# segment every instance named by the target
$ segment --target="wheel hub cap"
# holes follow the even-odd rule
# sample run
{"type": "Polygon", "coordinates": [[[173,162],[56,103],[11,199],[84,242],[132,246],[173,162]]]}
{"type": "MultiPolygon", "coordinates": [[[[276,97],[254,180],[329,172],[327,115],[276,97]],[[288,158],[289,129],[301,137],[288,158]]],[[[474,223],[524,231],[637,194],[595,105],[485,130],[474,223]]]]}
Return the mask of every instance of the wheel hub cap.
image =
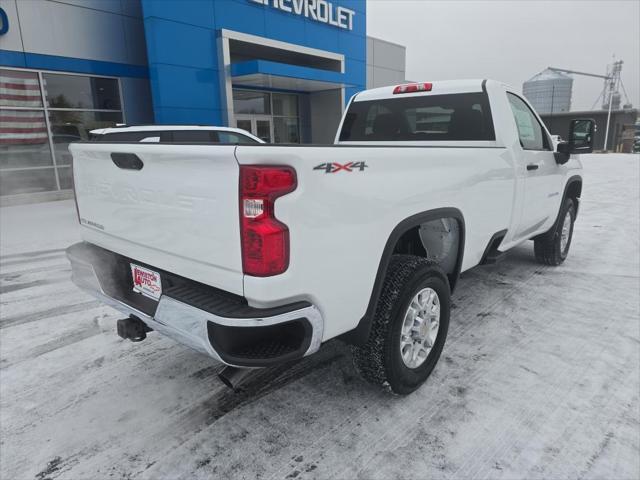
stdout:
{"type": "Polygon", "coordinates": [[[416,368],[423,364],[427,358],[436,340],[439,328],[440,318],[440,304],[438,294],[432,288],[426,288],[419,291],[413,298],[405,314],[401,332],[400,345],[401,356],[405,365],[410,368],[416,368]]]}

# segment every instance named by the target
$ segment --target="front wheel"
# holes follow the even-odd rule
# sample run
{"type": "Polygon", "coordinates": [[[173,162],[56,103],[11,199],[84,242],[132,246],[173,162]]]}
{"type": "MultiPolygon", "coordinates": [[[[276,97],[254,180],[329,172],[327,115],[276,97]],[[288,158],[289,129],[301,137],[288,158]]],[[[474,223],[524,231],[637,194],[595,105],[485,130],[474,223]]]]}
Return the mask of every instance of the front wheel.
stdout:
{"type": "Polygon", "coordinates": [[[537,260],[541,263],[554,266],[560,265],[567,258],[572,238],[576,213],[574,199],[568,198],[563,202],[559,218],[553,228],[548,232],[534,239],[534,252],[537,260]]]}
{"type": "Polygon", "coordinates": [[[450,291],[447,277],[439,267],[425,258],[408,255],[394,255],[391,260],[376,310],[369,337],[365,345],[352,348],[355,366],[363,378],[372,383],[386,387],[394,393],[403,395],[413,392],[429,377],[440,357],[447,335],[450,312],[450,291]]]}

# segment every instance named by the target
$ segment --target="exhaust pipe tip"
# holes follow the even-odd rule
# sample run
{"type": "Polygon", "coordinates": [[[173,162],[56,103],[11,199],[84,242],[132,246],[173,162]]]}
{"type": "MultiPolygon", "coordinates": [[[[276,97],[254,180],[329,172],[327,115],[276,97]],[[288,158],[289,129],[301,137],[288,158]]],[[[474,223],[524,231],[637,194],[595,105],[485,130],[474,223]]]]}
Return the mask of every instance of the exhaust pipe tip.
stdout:
{"type": "Polygon", "coordinates": [[[218,373],[218,377],[222,383],[234,391],[238,391],[240,386],[246,379],[252,371],[252,369],[227,366],[222,370],[218,373]]]}

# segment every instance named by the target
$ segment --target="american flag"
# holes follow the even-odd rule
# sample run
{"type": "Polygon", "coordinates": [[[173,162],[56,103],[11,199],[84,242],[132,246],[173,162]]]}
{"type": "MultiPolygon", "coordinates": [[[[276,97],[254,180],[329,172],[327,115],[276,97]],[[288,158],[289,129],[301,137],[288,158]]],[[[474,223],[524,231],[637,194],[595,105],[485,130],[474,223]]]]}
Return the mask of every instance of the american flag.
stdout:
{"type": "Polygon", "coordinates": [[[27,107],[42,108],[42,102],[39,84],[37,75],[31,72],[7,70],[0,70],[0,122],[0,145],[39,144],[47,142],[47,130],[43,110],[12,110],[11,107],[27,107]]]}

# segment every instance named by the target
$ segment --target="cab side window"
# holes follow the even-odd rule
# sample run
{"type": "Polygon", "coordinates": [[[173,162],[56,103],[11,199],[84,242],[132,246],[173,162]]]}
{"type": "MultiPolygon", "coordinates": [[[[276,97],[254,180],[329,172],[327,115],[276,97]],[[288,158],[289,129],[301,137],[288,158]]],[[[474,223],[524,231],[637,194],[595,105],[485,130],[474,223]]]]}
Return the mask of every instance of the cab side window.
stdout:
{"type": "Polygon", "coordinates": [[[507,92],[509,101],[514,117],[516,123],[521,145],[526,150],[549,150],[549,145],[548,140],[542,126],[534,114],[525,102],[517,96],[507,92]]]}

